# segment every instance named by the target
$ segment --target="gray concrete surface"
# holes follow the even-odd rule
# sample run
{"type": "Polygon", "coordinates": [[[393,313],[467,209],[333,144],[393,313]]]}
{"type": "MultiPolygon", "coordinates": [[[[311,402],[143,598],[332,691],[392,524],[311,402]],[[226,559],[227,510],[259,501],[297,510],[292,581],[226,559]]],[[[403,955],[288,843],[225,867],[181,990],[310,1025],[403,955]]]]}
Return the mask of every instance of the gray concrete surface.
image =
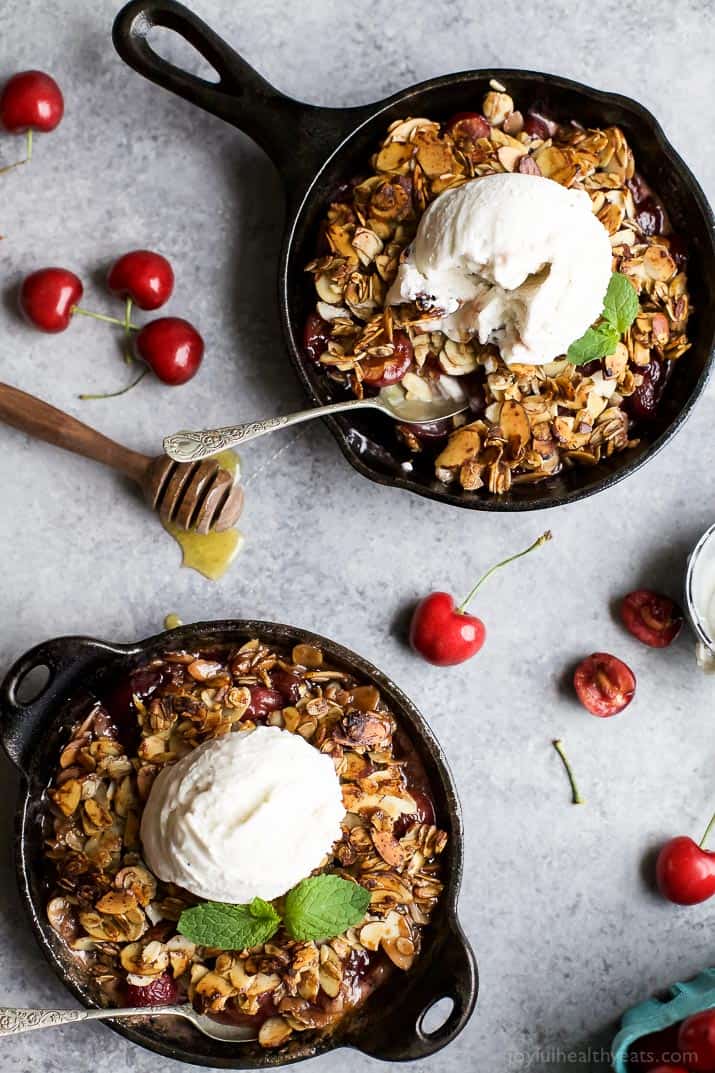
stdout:
{"type": "MultiPolygon", "coordinates": [[[[696,673],[689,636],[665,652],[646,650],[623,632],[611,614],[617,595],[643,583],[677,593],[687,547],[712,520],[715,400],[711,391],[672,446],[634,478],[594,500],[539,516],[479,516],[371,485],[346,465],[327,431],[315,424],[246,447],[245,549],[229,574],[216,586],[179,567],[178,550],[114,475],[8,430],[0,431],[0,588],[3,612],[0,665],[47,636],[76,632],[126,640],[151,634],[171,610],[185,619],[256,615],[320,630],[363,653],[394,676],[428,715],[450,758],[465,804],[467,871],[460,912],[479,959],[483,987],[476,1015],[458,1043],[419,1067],[426,1073],[586,1070],[586,1058],[561,1059],[558,1052],[591,1039],[633,1001],[712,962],[713,905],[680,911],[657,898],[644,878],[643,859],[668,834],[701,832],[713,808],[712,683],[696,673]],[[400,609],[434,585],[462,594],[482,567],[529,542],[548,525],[556,538],[544,551],[491,581],[478,600],[490,634],[481,656],[462,668],[434,671],[411,656],[394,624],[400,609]],[[572,660],[597,649],[614,650],[639,674],[638,699],[623,717],[605,722],[587,717],[560,682],[572,660]],[[551,738],[564,738],[588,803],[574,809],[551,738]]],[[[54,72],[66,93],[67,118],[55,134],[37,138],[33,165],[0,178],[0,283],[6,300],[0,310],[0,376],[78,415],[130,445],[150,452],[174,428],[264,416],[298,406],[302,396],[285,359],[276,316],[274,282],[282,219],[280,182],[270,162],[247,138],[140,79],[118,60],[109,42],[114,0],[5,0],[0,7],[0,77],[31,65],[54,72]],[[43,264],[67,264],[87,280],[85,305],[108,311],[100,276],[112,256],[138,245],[163,249],[178,271],[170,312],[195,320],[208,342],[204,368],[190,385],[173,391],[150,381],[121,399],[83,404],[77,392],[117,387],[126,375],[107,327],[83,320],[56,338],[34,333],[13,314],[14,290],[21,275],[43,264]]],[[[638,97],[654,110],[711,195],[715,189],[712,114],[715,80],[711,5],[704,0],[640,3],[547,0],[538,6],[411,0],[371,3],[196,0],[195,8],[283,90],[317,103],[359,104],[438,73],[478,66],[518,66],[555,71],[638,97]]],[[[3,757],[0,811],[0,1002],[9,1005],[71,1004],[36,949],[15,894],[10,845],[15,776],[3,757]]],[[[2,1041],[0,1070],[136,1073],[178,1069],[95,1025],[2,1041]]],[[[360,1073],[376,1067],[369,1059],[342,1051],[312,1064],[324,1073],[360,1073]]],[[[0,155],[13,160],[20,145],[4,135],[0,155]]]]}

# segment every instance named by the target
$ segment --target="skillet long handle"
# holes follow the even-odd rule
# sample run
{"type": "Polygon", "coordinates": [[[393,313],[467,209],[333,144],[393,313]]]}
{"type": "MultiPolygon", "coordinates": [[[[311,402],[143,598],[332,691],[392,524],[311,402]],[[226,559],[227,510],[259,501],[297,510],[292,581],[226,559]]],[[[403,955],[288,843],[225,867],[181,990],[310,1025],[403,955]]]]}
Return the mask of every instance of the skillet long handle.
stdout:
{"type": "Polygon", "coordinates": [[[43,441],[99,462],[119,471],[139,482],[150,461],[149,457],[124,447],[71,416],[38,398],[9,385],[0,383],[0,421],[43,441]]]}
{"type": "Polygon", "coordinates": [[[336,109],[322,108],[295,100],[279,92],[202,20],[177,0],[132,0],[117,15],[112,29],[115,49],[126,63],[145,77],[244,131],[266,151],[279,169],[288,189],[305,186],[319,166],[347,133],[356,126],[366,109],[336,109]],[[196,76],[161,57],[149,43],[148,37],[153,27],[162,27],[178,33],[214,68],[220,78],[217,83],[196,76]]]}
{"type": "Polygon", "coordinates": [[[377,397],[348,400],[309,409],[261,421],[253,421],[235,426],[228,426],[211,430],[183,430],[165,438],[163,442],[164,452],[176,462],[191,462],[207,458],[225,450],[283,428],[329,415],[357,409],[373,408],[388,412],[377,397]]]}

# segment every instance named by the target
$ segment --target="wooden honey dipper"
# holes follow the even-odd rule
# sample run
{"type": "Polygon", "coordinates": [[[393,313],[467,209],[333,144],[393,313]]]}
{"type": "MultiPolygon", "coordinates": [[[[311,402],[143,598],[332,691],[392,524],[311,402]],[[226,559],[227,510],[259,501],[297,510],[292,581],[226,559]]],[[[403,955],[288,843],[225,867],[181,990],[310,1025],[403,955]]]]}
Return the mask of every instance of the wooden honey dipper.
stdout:
{"type": "Polygon", "coordinates": [[[36,438],[94,460],[121,472],[139,484],[147,501],[164,522],[171,522],[182,529],[204,533],[227,530],[235,525],[242,511],[244,494],[239,482],[214,459],[190,463],[176,463],[164,454],[155,459],[120,445],[69,415],[33,396],[6,384],[0,384],[0,420],[36,438]]]}

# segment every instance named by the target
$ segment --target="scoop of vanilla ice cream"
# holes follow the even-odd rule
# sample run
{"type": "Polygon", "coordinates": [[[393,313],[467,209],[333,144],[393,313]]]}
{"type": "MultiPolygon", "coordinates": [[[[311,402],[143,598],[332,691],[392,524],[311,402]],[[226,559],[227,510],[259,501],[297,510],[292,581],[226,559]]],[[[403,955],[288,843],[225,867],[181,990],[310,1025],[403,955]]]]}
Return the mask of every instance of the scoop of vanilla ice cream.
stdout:
{"type": "Polygon", "coordinates": [[[608,233],[593,212],[591,200],[585,192],[569,189],[552,180],[531,174],[505,173],[474,179],[435,198],[422,217],[414,240],[387,295],[388,305],[417,300],[430,330],[441,330],[451,339],[464,342],[476,335],[481,343],[496,343],[506,363],[544,364],[561,355],[600,315],[613,264],[608,233]]]}
{"type": "Polygon", "coordinates": [[[270,900],[283,894],[315,869],[341,834],[341,821],[345,815],[339,780],[332,761],[299,736],[275,727],[258,727],[251,731],[234,733],[204,743],[176,763],[163,768],[153,784],[142,816],[141,833],[145,862],[160,879],[177,884],[203,899],[243,904],[257,897],[270,900]]]}

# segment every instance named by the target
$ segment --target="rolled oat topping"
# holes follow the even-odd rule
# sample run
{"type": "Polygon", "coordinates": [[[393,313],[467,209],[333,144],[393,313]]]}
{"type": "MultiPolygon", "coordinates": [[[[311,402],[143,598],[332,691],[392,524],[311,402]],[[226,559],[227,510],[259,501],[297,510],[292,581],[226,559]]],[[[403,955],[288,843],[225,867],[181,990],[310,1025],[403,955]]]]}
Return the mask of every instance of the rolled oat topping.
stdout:
{"type": "Polygon", "coordinates": [[[254,1027],[262,1046],[279,1047],[295,1032],[332,1030],[346,1013],[362,1003],[391,970],[409,970],[420,951],[424,933],[443,888],[440,858],[448,837],[435,823],[434,808],[422,767],[376,687],[326,665],[320,648],[298,644],[288,656],[254,639],[239,649],[170,653],[142,667],[107,697],[91,703],[59,755],[57,771],[47,792],[45,852],[49,876],[48,920],[108,1004],[144,1004],[189,999],[202,1012],[254,1027]],[[326,942],[295,941],[282,929],[268,943],[246,950],[222,951],[200,946],[176,932],[181,912],[198,901],[184,889],[156,878],[142,859],[139,832],[143,808],[155,776],[203,742],[268,724],[298,734],[335,763],[346,812],[341,835],[315,873],[347,877],[370,891],[370,905],[363,923],[326,942]]]}
{"type": "Polygon", "coordinates": [[[673,233],[663,206],[638,174],[632,151],[621,128],[585,129],[576,122],[559,124],[537,113],[520,112],[508,92],[494,86],[482,101],[482,113],[459,113],[445,124],[424,116],[394,121],[370,162],[372,171],[331,203],[320,229],[318,256],[308,265],[318,299],[305,327],[306,354],[324,367],[326,375],[360,397],[384,388],[421,401],[446,395],[469,400],[471,410],[453,420],[453,427],[398,426],[398,434],[410,451],[433,453],[436,478],[446,483],[458,482],[464,490],[503,494],[515,484],[540,481],[572,466],[590,466],[638,442],[639,427],[654,417],[674,363],[691,347],[686,333],[690,307],[682,239],[673,233]],[[484,176],[515,171],[544,177],[590,196],[593,211],[610,236],[613,271],[622,273],[632,284],[640,301],[639,315],[608,356],[577,366],[563,357],[544,365],[505,364],[493,343],[455,342],[433,326],[440,313],[427,294],[395,307],[385,301],[427,207],[442,193],[484,176]]]}

